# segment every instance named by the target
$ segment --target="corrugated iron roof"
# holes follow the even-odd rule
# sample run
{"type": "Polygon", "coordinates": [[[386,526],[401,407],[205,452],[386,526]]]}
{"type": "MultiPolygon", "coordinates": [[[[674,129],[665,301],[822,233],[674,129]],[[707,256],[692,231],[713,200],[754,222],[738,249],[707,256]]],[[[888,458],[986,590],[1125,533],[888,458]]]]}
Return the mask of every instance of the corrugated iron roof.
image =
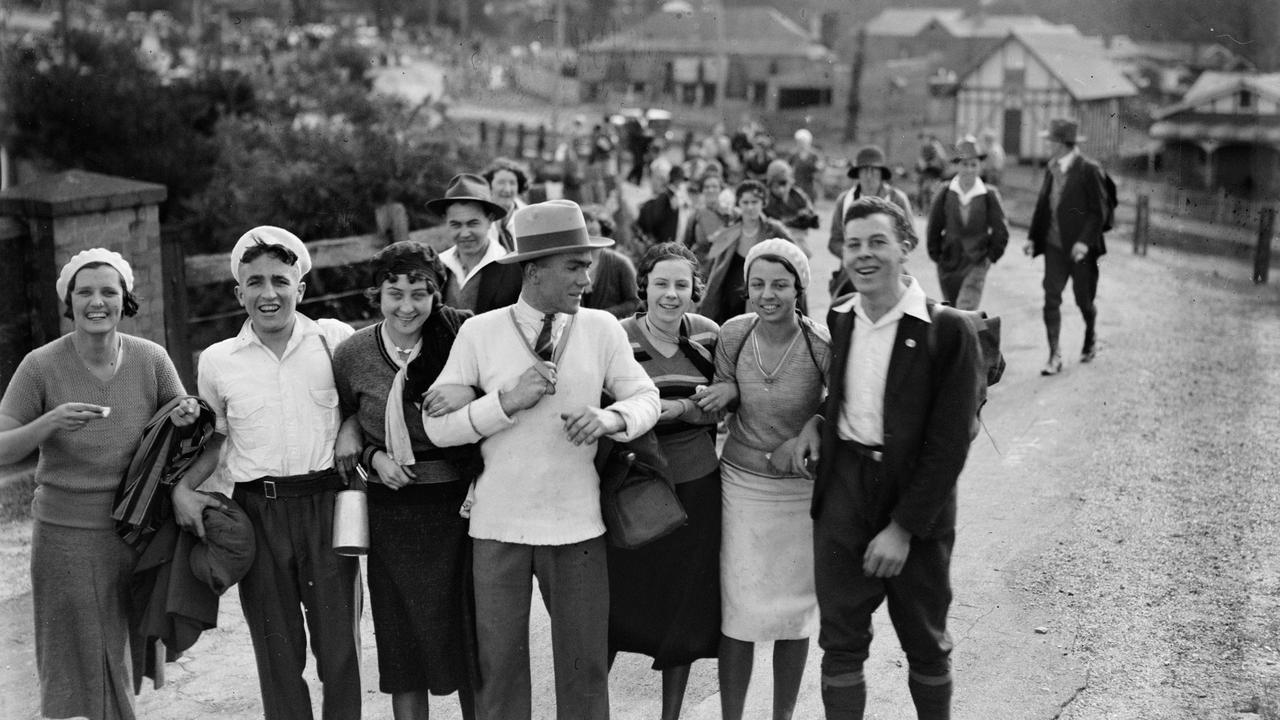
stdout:
{"type": "Polygon", "coordinates": [[[830,52],[801,27],[774,8],[768,7],[727,8],[724,18],[725,48],[721,49],[719,42],[720,30],[716,13],[700,9],[689,12],[655,12],[632,27],[588,44],[580,50],[591,52],[630,51],[646,52],[663,51],[703,54],[726,52],[736,55],[793,56],[816,58],[827,56],[830,52]]]}
{"type": "Polygon", "coordinates": [[[1244,90],[1247,90],[1280,103],[1280,73],[1258,73],[1206,71],[1199,76],[1179,102],[1156,112],[1156,118],[1165,118],[1192,109],[1206,102],[1244,90]]]}
{"type": "Polygon", "coordinates": [[[1101,38],[1067,34],[1059,32],[1045,33],[1013,32],[1001,46],[1009,42],[1020,42],[1047,67],[1050,73],[1064,85],[1073,98],[1084,101],[1138,95],[1138,90],[1115,63],[1108,58],[1101,38]]]}
{"type": "Polygon", "coordinates": [[[1072,25],[1057,25],[1035,15],[974,15],[951,21],[944,21],[951,33],[957,37],[1000,38],[1016,31],[1030,33],[1080,35],[1079,31],[1072,25]]]}

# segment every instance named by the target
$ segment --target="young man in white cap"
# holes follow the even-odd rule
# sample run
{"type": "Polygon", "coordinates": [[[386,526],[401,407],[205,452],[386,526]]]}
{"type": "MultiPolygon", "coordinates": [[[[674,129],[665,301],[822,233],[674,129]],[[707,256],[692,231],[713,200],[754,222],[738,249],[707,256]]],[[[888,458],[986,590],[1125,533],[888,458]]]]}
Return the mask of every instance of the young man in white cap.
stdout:
{"type": "Polygon", "coordinates": [[[475,485],[470,512],[481,686],[477,695],[477,717],[492,720],[526,720],[532,716],[528,643],[532,578],[536,576],[551,619],[558,717],[588,720],[608,718],[608,583],[597,473],[594,464],[597,440],[604,435],[626,442],[654,426],[660,413],[657,389],[634,357],[622,326],[606,311],[580,308],[581,296],[590,284],[591,249],[611,245],[613,241],[591,238],[578,205],[561,200],[526,206],[512,218],[517,251],[498,262],[521,264],[524,283],[518,303],[473,317],[462,325],[447,363],[424,402],[424,423],[430,439],[441,447],[480,442],[485,467],[475,485]],[[457,411],[435,417],[437,389],[446,386],[479,387],[485,394],[457,411]],[[603,390],[617,401],[601,409],[603,390]]]}
{"type": "Polygon", "coordinates": [[[1077,122],[1065,119],[1052,119],[1049,129],[1040,134],[1050,142],[1051,155],[1023,249],[1029,257],[1045,255],[1043,288],[1045,296],[1043,315],[1049,347],[1049,357],[1040,375],[1055,375],[1061,372],[1063,363],[1059,345],[1062,293],[1069,279],[1085,323],[1085,331],[1080,362],[1091,362],[1096,354],[1096,307],[1094,302],[1099,277],[1098,258],[1107,252],[1102,228],[1107,212],[1107,194],[1104,183],[1104,174],[1097,162],[1081,154],[1076,145],[1086,139],[1079,135],[1077,122]]]}
{"type": "Polygon", "coordinates": [[[172,493],[177,523],[203,537],[202,508],[217,501],[194,491],[212,471],[223,453],[223,474],[235,484],[234,498],[250,517],[256,536],[256,556],[249,572],[239,584],[241,602],[254,647],[266,720],[309,720],[313,717],[308,686],[302,676],[309,638],[323,686],[323,720],[359,719],[361,711],[359,660],[360,573],[357,558],[338,556],[331,547],[335,492],[346,484],[334,468],[334,447],[341,419],[332,369],[332,350],[354,333],[350,326],[335,320],[313,320],[295,312],[306,286],[303,279],[312,266],[307,248],[292,232],[276,227],[260,226],[242,235],[230,254],[230,270],[237,281],[236,296],[249,316],[238,335],[210,346],[201,354],[198,372],[199,395],[216,411],[216,433],[197,462],[172,493]]]}

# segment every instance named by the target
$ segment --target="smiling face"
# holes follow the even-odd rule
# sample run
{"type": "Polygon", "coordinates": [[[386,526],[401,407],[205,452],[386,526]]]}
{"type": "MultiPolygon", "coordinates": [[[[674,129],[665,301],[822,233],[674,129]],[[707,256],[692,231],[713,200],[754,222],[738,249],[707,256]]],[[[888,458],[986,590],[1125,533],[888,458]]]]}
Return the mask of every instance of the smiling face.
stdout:
{"type": "Polygon", "coordinates": [[[858,292],[866,295],[890,297],[897,292],[907,255],[907,247],[898,237],[893,218],[883,213],[875,213],[865,217],[852,219],[846,222],[844,232],[845,239],[842,254],[842,265],[854,281],[858,292]]]}
{"type": "Polygon", "coordinates": [[[296,308],[305,291],[305,284],[301,280],[301,272],[296,263],[291,265],[269,254],[262,254],[250,262],[241,264],[239,271],[240,280],[235,290],[237,299],[249,316],[253,329],[260,339],[292,332],[296,308]]]}
{"type": "Polygon", "coordinates": [[[519,189],[518,180],[516,174],[509,170],[499,170],[495,173],[489,187],[494,201],[509,210],[513,207],[519,189]]]}
{"type": "Polygon", "coordinates": [[[588,271],[592,263],[592,254],[588,251],[562,253],[538,260],[526,269],[524,289],[521,293],[531,305],[540,311],[573,314],[580,308],[582,294],[590,288],[591,282],[588,271]]]}
{"type": "Polygon", "coordinates": [[[108,333],[115,330],[122,316],[124,304],[123,280],[119,272],[111,266],[80,269],[69,283],[70,307],[75,327],[78,331],[94,334],[108,333]]]}
{"type": "Polygon", "coordinates": [[[795,277],[789,269],[781,263],[765,258],[754,260],[749,270],[747,278],[748,306],[754,310],[763,322],[780,322],[789,321],[794,314],[799,293],[795,277]]]}
{"type": "Polygon", "coordinates": [[[687,260],[676,258],[658,261],[649,273],[646,289],[646,309],[649,316],[665,324],[676,323],[693,308],[694,268],[687,260]]]}
{"type": "Polygon", "coordinates": [[[385,279],[380,287],[380,309],[388,328],[404,337],[417,339],[421,334],[422,327],[434,308],[436,288],[426,279],[411,279],[409,275],[396,275],[395,280],[385,279]]]}
{"type": "Polygon", "coordinates": [[[472,202],[453,202],[447,206],[445,214],[446,227],[459,255],[469,258],[479,259],[487,251],[489,242],[488,232],[491,222],[482,205],[472,202]]]}
{"type": "Polygon", "coordinates": [[[956,164],[957,176],[962,184],[966,187],[971,186],[978,177],[982,164],[981,160],[976,158],[960,160],[956,164]]]}

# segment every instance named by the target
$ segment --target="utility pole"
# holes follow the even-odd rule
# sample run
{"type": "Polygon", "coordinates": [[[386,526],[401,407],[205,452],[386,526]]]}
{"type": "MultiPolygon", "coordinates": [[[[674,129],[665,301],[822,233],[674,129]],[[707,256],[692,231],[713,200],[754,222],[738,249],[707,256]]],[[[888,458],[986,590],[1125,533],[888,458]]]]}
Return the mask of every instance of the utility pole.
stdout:
{"type": "Polygon", "coordinates": [[[566,0],[556,0],[555,35],[555,55],[554,66],[557,82],[552,84],[552,107],[551,130],[559,139],[560,131],[560,116],[561,94],[559,79],[563,77],[563,64],[565,60],[567,21],[566,0]]]}
{"type": "Polygon", "coordinates": [[[727,21],[724,0],[719,0],[717,4],[713,7],[716,14],[717,52],[717,106],[722,119],[728,129],[727,104],[727,95],[729,71],[729,62],[728,45],[726,25],[727,21]]]}
{"type": "Polygon", "coordinates": [[[860,98],[860,89],[865,60],[866,31],[864,26],[859,29],[856,36],[854,57],[852,62],[850,86],[843,140],[847,143],[857,139],[861,107],[860,98]]]}

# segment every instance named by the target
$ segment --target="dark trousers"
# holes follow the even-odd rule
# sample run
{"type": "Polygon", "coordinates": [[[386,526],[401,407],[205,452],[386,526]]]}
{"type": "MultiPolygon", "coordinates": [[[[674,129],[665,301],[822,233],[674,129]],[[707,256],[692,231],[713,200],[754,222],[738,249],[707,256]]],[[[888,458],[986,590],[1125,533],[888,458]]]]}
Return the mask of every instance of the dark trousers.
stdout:
{"type": "Polygon", "coordinates": [[[1080,309],[1086,324],[1086,344],[1091,344],[1096,316],[1095,298],[1099,276],[1099,270],[1096,258],[1089,257],[1077,263],[1071,259],[1069,251],[1047,244],[1044,251],[1045,267],[1043,286],[1045,297],[1043,315],[1051,351],[1056,351],[1058,347],[1058,338],[1061,325],[1061,311],[1062,297],[1067,281],[1071,281],[1076,304],[1080,309]]]}
{"type": "Polygon", "coordinates": [[[819,515],[815,520],[815,577],[821,617],[819,644],[824,651],[821,670],[823,686],[844,687],[861,683],[861,674],[872,640],[872,614],[887,599],[889,615],[908,661],[912,677],[929,679],[949,677],[952,643],[945,624],[952,596],[949,569],[954,532],[939,538],[912,538],[909,555],[900,575],[890,578],[871,578],[863,574],[863,557],[871,540],[885,527],[859,510],[878,506],[880,464],[852,450],[850,445],[840,442],[835,450],[834,467],[844,468],[842,479],[825,490],[819,515]]]}
{"type": "Polygon", "coordinates": [[[254,647],[266,720],[313,720],[309,689],[301,674],[305,668],[308,635],[323,690],[322,716],[324,720],[349,720],[361,716],[361,696],[359,650],[359,622],[362,600],[358,559],[336,555],[331,545],[335,491],[324,491],[306,497],[273,499],[237,488],[233,496],[249,516],[255,531],[256,555],[249,572],[239,583],[240,599],[254,647]]]}
{"type": "Polygon", "coordinates": [[[527,720],[532,717],[529,645],[529,625],[532,579],[535,575],[550,617],[558,720],[605,720],[609,717],[608,680],[608,625],[609,599],[605,540],[601,537],[564,546],[534,546],[479,539],[473,540],[473,564],[481,686],[477,694],[477,719],[482,720],[527,720]]]}

